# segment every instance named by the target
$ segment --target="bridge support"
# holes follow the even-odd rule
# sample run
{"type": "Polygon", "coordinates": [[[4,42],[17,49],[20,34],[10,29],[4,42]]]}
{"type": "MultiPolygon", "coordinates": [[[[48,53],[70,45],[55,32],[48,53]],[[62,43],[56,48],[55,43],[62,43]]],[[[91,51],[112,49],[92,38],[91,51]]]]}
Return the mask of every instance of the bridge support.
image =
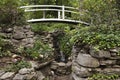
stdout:
{"type": "Polygon", "coordinates": [[[43,11],[43,16],[44,20],[45,18],[46,14],[45,16],[45,11],[43,11]]]}
{"type": "Polygon", "coordinates": [[[65,6],[62,6],[62,19],[65,19],[65,6]]]}
{"type": "Polygon", "coordinates": [[[58,19],[60,19],[61,18],[60,13],[60,9],[58,12],[58,19]]]}

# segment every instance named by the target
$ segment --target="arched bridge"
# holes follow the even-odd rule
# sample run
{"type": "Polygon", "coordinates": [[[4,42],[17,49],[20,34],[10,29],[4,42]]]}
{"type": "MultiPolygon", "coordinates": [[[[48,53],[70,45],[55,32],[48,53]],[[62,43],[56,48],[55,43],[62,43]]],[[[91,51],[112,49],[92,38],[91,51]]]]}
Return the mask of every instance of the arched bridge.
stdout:
{"type": "Polygon", "coordinates": [[[22,8],[26,11],[24,12],[36,12],[40,11],[44,14],[42,14],[42,18],[32,19],[26,21],[31,23],[46,22],[62,22],[69,23],[80,24],[78,23],[82,24],[89,25],[88,23],[78,20],[70,19],[66,18],[65,14],[67,13],[74,14],[74,15],[79,14],[79,10],[73,7],[64,6],[52,5],[31,5],[27,6],[23,6],[19,7],[22,8]],[[47,11],[56,12],[57,16],[57,18],[48,18],[46,17],[46,13],[47,11]]]}

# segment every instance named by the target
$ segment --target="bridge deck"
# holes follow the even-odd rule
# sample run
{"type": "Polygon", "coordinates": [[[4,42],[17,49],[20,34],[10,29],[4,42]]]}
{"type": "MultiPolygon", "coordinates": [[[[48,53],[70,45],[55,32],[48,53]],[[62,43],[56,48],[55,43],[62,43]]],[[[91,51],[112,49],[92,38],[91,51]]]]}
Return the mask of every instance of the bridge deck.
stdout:
{"type": "Polygon", "coordinates": [[[82,23],[80,24],[90,25],[88,23],[80,21],[75,20],[63,19],[51,18],[47,19],[41,18],[43,19],[35,19],[27,20],[27,22],[33,23],[46,22],[57,22],[70,23],[77,24],[82,23]]]}

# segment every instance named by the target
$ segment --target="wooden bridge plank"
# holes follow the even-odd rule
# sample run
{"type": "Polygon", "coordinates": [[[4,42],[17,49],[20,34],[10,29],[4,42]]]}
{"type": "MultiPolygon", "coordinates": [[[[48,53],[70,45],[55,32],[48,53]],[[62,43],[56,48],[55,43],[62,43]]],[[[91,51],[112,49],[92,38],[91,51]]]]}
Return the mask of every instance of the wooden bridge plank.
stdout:
{"type": "Polygon", "coordinates": [[[81,21],[74,20],[64,19],[53,18],[47,19],[42,19],[44,18],[40,19],[35,19],[27,20],[27,22],[33,23],[46,22],[63,22],[68,23],[81,24],[90,25],[88,23],[81,21]]]}

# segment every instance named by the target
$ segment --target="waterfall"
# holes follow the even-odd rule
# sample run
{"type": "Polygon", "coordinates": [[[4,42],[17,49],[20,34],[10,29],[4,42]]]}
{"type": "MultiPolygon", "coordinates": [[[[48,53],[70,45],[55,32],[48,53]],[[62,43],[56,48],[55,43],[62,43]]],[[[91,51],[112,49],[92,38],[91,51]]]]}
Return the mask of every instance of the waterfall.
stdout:
{"type": "Polygon", "coordinates": [[[61,58],[60,58],[62,62],[65,62],[65,56],[61,50],[60,54],[61,58]]]}

